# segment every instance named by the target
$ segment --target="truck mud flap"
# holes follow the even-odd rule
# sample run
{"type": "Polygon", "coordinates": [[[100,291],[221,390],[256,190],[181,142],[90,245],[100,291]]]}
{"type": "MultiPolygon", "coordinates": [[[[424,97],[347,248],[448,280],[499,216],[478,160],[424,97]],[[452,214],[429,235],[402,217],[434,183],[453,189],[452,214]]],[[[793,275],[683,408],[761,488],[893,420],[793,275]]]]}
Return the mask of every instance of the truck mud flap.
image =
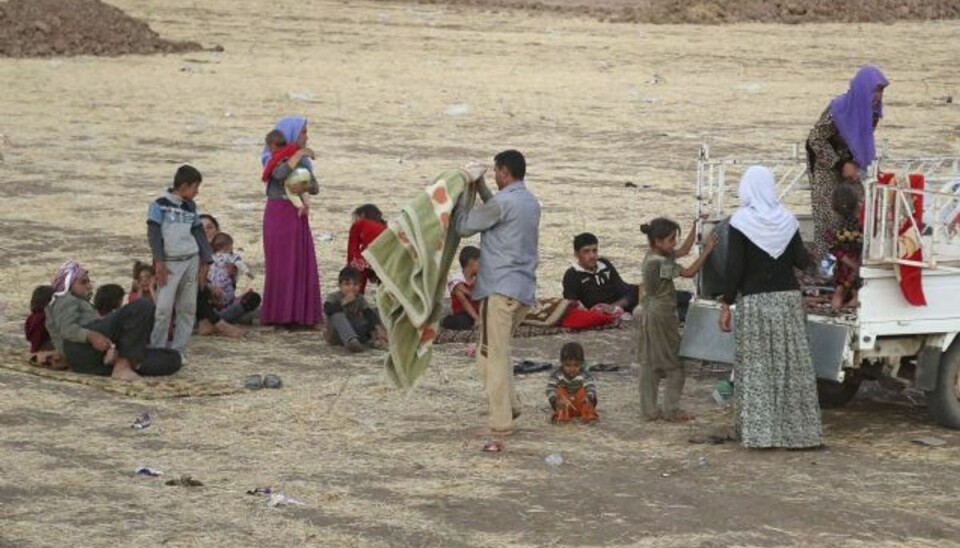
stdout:
{"type": "MultiPolygon", "coordinates": [[[[720,312],[718,308],[692,303],[687,313],[685,327],[680,348],[680,355],[684,358],[731,364],[735,361],[736,346],[734,334],[721,332],[718,323],[720,312]]],[[[851,328],[847,326],[807,321],[807,327],[814,367],[818,378],[838,382],[842,379],[842,372],[848,347],[851,328]]]]}

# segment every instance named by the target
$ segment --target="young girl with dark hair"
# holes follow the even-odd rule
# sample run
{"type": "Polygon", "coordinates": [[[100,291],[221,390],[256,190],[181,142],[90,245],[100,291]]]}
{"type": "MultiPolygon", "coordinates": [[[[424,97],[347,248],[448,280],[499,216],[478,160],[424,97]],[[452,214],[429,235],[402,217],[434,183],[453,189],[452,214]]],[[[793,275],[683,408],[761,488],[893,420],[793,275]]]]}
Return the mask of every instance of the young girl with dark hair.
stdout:
{"type": "MultiPolygon", "coordinates": [[[[708,238],[700,255],[689,267],[684,268],[677,264],[677,240],[681,231],[678,223],[666,218],[657,218],[641,226],[641,231],[648,236],[649,250],[642,264],[643,294],[640,301],[642,311],[640,317],[638,354],[640,366],[640,394],[642,415],[648,420],[688,421],[696,417],[678,408],[685,379],[685,371],[679,356],[680,336],[677,312],[677,294],[673,279],[679,276],[690,278],[698,272],[718,242],[715,234],[708,238]],[[661,378],[667,379],[662,407],[658,407],[658,391],[661,378]]],[[[692,229],[681,249],[688,250],[692,248],[696,231],[692,229]]]]}

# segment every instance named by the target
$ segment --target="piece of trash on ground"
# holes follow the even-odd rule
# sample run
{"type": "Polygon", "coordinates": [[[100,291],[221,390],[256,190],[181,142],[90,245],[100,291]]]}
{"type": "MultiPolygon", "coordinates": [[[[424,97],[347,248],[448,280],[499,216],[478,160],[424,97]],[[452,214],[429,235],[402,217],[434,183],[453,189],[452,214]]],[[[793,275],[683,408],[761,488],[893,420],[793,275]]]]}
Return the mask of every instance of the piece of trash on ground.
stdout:
{"type": "Polygon", "coordinates": [[[308,102],[312,101],[315,97],[313,93],[304,91],[300,92],[288,91],[287,96],[290,100],[302,102],[308,102]]]}
{"type": "Polygon", "coordinates": [[[464,103],[459,103],[448,106],[445,110],[445,114],[452,117],[460,117],[469,114],[470,108],[468,104],[464,103]]]}
{"type": "Polygon", "coordinates": [[[304,505],[304,503],[298,500],[288,496],[283,493],[276,493],[271,495],[267,505],[272,508],[280,506],[295,505],[304,505]]]}
{"type": "Polygon", "coordinates": [[[263,487],[256,487],[252,489],[247,490],[246,493],[250,495],[272,495],[272,487],[268,486],[263,487]]]}
{"type": "Polygon", "coordinates": [[[483,445],[482,452],[502,452],[505,448],[503,442],[496,440],[490,440],[483,445]]]}
{"type": "Polygon", "coordinates": [[[329,242],[333,240],[335,236],[331,233],[319,233],[315,238],[316,241],[321,242],[329,242]]]}
{"type": "Polygon", "coordinates": [[[943,439],[935,437],[930,436],[928,437],[924,437],[913,439],[912,443],[924,446],[933,447],[939,447],[947,445],[947,441],[943,439]]]}
{"type": "Polygon", "coordinates": [[[557,453],[548,455],[549,456],[545,457],[545,461],[548,465],[555,466],[561,466],[564,462],[563,456],[557,453]]]}
{"type": "Polygon", "coordinates": [[[136,418],[134,422],[131,427],[135,429],[140,430],[147,428],[152,425],[153,420],[151,414],[148,412],[144,412],[136,418]]]}
{"type": "Polygon", "coordinates": [[[195,479],[189,475],[181,475],[179,478],[171,479],[165,482],[165,485],[172,486],[195,487],[203,486],[204,484],[200,481],[195,479]]]}
{"type": "Polygon", "coordinates": [[[155,469],[145,466],[141,466],[136,468],[134,472],[136,476],[157,477],[164,475],[161,470],[155,469]]]}

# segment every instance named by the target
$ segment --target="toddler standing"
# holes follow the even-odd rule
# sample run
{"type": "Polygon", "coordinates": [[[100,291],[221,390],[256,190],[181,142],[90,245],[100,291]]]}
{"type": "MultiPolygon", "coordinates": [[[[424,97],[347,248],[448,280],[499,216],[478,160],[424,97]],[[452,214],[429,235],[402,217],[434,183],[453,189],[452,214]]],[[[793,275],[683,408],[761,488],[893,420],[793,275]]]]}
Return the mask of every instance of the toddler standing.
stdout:
{"type": "Polygon", "coordinates": [[[832,207],[838,218],[836,228],[826,234],[826,241],[836,260],[834,275],[835,288],[831,303],[832,309],[837,310],[846,307],[856,307],[858,303],[858,292],[863,280],[858,276],[863,244],[863,212],[860,191],[856,184],[842,183],[835,188],[832,198],[832,207]]]}
{"type": "Polygon", "coordinates": [[[360,273],[360,293],[364,294],[368,280],[377,282],[376,275],[362,255],[363,251],[386,229],[387,224],[383,217],[382,212],[374,204],[364,204],[353,211],[353,221],[349,232],[347,256],[347,265],[357,269],[360,273]]]}

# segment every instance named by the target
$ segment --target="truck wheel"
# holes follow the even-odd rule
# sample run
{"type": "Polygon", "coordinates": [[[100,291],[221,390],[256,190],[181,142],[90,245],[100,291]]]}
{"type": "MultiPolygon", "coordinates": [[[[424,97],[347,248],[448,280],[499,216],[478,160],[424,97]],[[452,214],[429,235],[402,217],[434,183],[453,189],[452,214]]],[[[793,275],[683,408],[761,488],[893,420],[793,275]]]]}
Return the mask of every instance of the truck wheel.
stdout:
{"type": "Polygon", "coordinates": [[[857,392],[861,383],[861,379],[853,375],[847,375],[844,382],[840,383],[819,379],[817,381],[818,396],[819,402],[821,408],[834,408],[841,407],[850,402],[857,392]]]}
{"type": "Polygon", "coordinates": [[[937,377],[937,384],[935,390],[926,392],[927,405],[929,413],[936,423],[949,428],[960,429],[960,344],[955,344],[942,356],[937,377]]]}

